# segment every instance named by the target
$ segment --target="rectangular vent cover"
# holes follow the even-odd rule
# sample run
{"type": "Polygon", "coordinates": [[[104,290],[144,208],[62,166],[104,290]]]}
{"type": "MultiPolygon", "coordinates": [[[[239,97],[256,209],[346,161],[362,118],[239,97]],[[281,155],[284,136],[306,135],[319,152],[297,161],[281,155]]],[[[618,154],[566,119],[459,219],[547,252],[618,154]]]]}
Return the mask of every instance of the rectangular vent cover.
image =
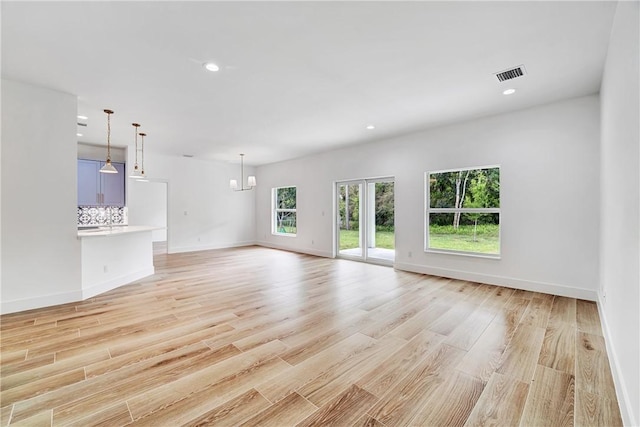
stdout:
{"type": "Polygon", "coordinates": [[[525,75],[525,70],[523,65],[517,67],[500,72],[495,74],[499,82],[510,80],[515,78],[520,77],[525,75]]]}

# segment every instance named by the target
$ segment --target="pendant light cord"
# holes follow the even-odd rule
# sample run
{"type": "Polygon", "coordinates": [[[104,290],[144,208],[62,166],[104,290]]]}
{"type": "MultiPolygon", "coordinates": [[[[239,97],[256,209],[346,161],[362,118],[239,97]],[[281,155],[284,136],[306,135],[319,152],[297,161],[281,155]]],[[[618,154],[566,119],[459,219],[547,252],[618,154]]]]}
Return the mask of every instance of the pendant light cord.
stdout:
{"type": "Polygon", "coordinates": [[[107,161],[110,162],[110,115],[108,112],[108,146],[107,161]]]}
{"type": "Polygon", "coordinates": [[[107,115],[107,164],[111,164],[110,153],[110,115],[114,113],[112,112],[114,111],[105,109],[104,111],[107,115]]]}
{"type": "Polygon", "coordinates": [[[135,149],[135,163],[134,170],[137,171],[138,169],[138,141],[137,143],[138,135],[138,129],[141,125],[137,123],[132,123],[132,126],[134,126],[135,149]]]}
{"type": "Polygon", "coordinates": [[[146,135],[146,133],[139,133],[139,134],[141,137],[141,149],[142,153],[141,158],[141,174],[144,175],[144,138],[146,135]]]}

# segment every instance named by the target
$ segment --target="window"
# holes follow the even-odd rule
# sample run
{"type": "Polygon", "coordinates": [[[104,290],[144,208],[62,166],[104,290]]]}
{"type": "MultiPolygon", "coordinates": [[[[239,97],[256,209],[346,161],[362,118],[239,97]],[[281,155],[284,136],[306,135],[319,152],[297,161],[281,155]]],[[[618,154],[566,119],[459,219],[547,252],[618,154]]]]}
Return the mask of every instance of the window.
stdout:
{"type": "Polygon", "coordinates": [[[425,173],[426,201],[426,251],[481,255],[498,258],[500,254],[500,168],[496,166],[431,172],[425,173]]]}
{"type": "Polygon", "coordinates": [[[296,186],[288,187],[275,188],[272,190],[273,194],[273,209],[272,234],[295,236],[297,232],[296,199],[296,186]]]}

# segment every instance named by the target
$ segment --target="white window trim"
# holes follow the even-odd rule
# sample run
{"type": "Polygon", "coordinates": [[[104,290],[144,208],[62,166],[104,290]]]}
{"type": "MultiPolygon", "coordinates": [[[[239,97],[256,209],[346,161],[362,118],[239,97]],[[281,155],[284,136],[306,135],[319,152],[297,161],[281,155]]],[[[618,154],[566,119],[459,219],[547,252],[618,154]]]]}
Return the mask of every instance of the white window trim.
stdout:
{"type": "MultiPolygon", "coordinates": [[[[442,170],[428,171],[424,174],[425,201],[424,230],[425,242],[424,251],[428,253],[435,253],[473,257],[491,259],[501,259],[502,249],[501,232],[502,234],[502,219],[501,208],[430,208],[430,183],[429,178],[430,174],[472,170],[487,169],[501,169],[500,165],[485,166],[458,168],[442,170]],[[430,248],[430,239],[429,216],[433,213],[497,213],[499,216],[498,239],[499,245],[499,254],[490,254],[478,252],[453,250],[437,248],[430,248]]],[[[502,188],[500,185],[500,203],[502,206],[502,188]]]]}
{"type": "Polygon", "coordinates": [[[277,231],[277,214],[280,212],[291,212],[296,213],[296,231],[298,227],[297,214],[297,186],[291,185],[287,186],[276,187],[272,188],[272,204],[271,227],[272,235],[287,237],[296,237],[298,233],[285,233],[277,231]],[[285,188],[296,188],[296,209],[281,209],[277,208],[277,198],[278,190],[285,188]]]}

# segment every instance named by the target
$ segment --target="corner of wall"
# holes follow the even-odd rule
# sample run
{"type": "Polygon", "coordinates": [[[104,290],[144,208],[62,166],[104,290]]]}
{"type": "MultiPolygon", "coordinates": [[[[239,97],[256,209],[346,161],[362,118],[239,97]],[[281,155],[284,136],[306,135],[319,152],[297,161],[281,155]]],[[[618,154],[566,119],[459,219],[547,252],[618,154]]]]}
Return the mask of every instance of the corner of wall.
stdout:
{"type": "Polygon", "coordinates": [[[638,425],[630,408],[634,407],[631,401],[623,372],[616,349],[612,344],[613,340],[604,308],[605,303],[602,292],[598,292],[597,306],[601,322],[601,326],[604,337],[612,375],[617,393],[618,403],[624,425],[629,426],[634,426],[638,425]]]}

